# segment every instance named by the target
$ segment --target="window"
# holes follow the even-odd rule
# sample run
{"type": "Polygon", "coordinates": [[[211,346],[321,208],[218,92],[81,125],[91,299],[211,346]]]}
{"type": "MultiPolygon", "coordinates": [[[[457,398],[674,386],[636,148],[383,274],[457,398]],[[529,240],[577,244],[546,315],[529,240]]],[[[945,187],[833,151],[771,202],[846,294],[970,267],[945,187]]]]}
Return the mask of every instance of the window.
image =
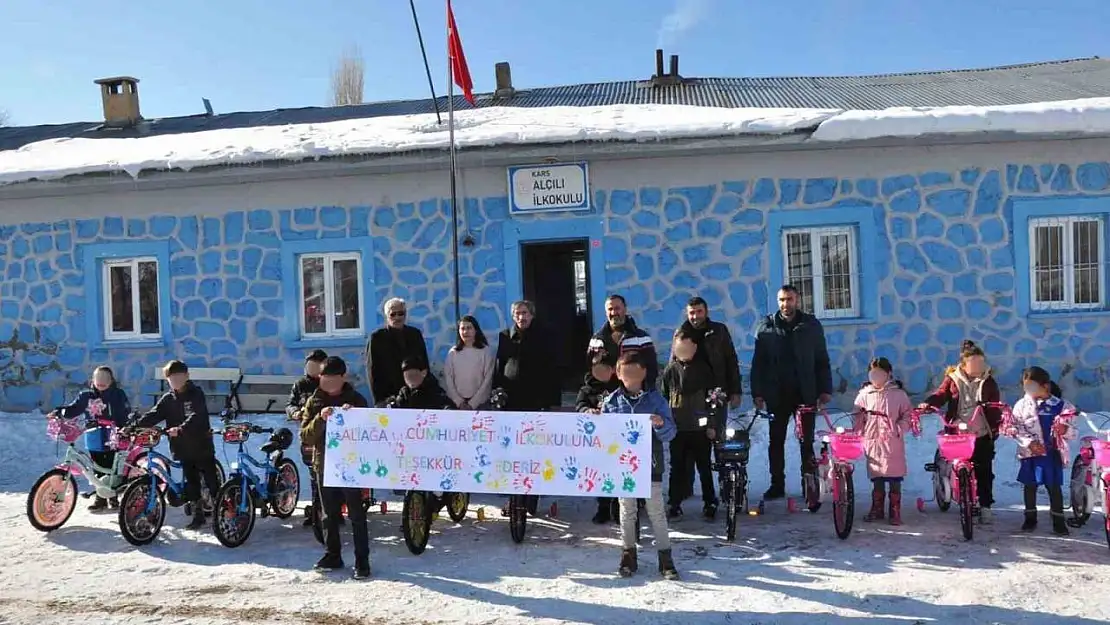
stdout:
{"type": "Polygon", "coordinates": [[[578,258],[573,261],[573,267],[575,278],[575,289],[576,315],[583,315],[588,314],[589,310],[588,284],[586,272],[586,262],[585,258],[578,258]]]}
{"type": "Polygon", "coordinates": [[[362,335],[361,313],[363,308],[362,304],[360,255],[351,253],[326,253],[322,254],[306,254],[299,257],[302,302],[300,316],[302,336],[315,337],[362,335]]]}
{"type": "Polygon", "coordinates": [[[838,226],[832,227],[783,229],[783,248],[786,271],[786,282],[795,286],[800,294],[800,308],[813,314],[819,318],[847,318],[859,316],[858,267],[854,228],[838,226]]]}
{"type": "Polygon", "coordinates": [[[103,261],[102,287],[104,306],[104,335],[106,340],[161,338],[159,294],[158,261],[152,257],[129,259],[113,259],[103,261]]]}
{"type": "Polygon", "coordinates": [[[1031,309],[1036,310],[1089,309],[1102,307],[1105,300],[1101,268],[1102,224],[1101,218],[1089,216],[1030,219],[1031,269],[1030,275],[1031,309]]]}

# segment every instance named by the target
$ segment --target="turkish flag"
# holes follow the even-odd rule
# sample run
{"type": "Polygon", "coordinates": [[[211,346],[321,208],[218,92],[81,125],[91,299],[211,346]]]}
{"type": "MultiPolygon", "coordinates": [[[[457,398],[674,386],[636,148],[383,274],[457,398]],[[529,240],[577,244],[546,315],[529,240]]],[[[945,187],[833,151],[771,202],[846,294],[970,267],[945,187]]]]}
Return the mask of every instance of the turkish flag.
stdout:
{"type": "Polygon", "coordinates": [[[465,98],[472,106],[476,105],[473,93],[473,82],[468,67],[457,28],[451,4],[451,0],[447,0],[448,42],[449,61],[454,82],[463,92],[465,98]]]}

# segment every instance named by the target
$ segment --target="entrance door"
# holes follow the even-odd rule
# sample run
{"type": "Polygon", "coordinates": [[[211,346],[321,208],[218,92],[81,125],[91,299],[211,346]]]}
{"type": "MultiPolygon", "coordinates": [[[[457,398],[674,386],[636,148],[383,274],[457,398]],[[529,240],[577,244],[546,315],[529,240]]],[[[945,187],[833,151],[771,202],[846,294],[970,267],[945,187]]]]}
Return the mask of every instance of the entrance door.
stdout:
{"type": "Polygon", "coordinates": [[[589,299],[587,239],[569,241],[523,243],[521,272],[523,297],[535,303],[537,311],[537,322],[549,336],[555,349],[555,367],[564,391],[576,391],[581,385],[587,366],[585,354],[591,334],[591,303],[589,299]]]}

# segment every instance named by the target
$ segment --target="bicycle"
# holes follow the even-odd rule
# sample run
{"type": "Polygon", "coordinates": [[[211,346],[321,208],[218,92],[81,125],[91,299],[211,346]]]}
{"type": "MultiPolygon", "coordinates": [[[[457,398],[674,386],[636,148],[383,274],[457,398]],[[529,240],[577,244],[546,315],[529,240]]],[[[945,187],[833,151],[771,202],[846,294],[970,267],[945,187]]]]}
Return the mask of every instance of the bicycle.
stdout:
{"type": "MultiPolygon", "coordinates": [[[[749,514],[749,502],[748,489],[749,481],[747,467],[749,461],[751,444],[750,433],[755,423],[761,419],[771,419],[771,414],[755,409],[747,426],[738,428],[726,427],[724,431],[724,438],[716,443],[714,451],[715,461],[713,468],[719,475],[721,498],[726,510],[726,541],[734,542],[739,516],[749,514]]],[[[713,390],[707,398],[711,413],[722,410],[727,403],[727,395],[719,388],[713,390]]]]}
{"type": "MultiPolygon", "coordinates": [[[[812,513],[818,512],[822,505],[822,501],[825,493],[823,481],[819,477],[819,468],[816,458],[808,458],[806,453],[803,453],[802,461],[803,467],[801,482],[803,495],[808,510],[812,513]]],[[[806,415],[811,415],[815,418],[820,409],[816,406],[803,404],[796,407],[794,414],[796,439],[800,442],[804,442],[804,429],[803,420],[806,415]]],[[[788,500],[788,511],[793,512],[792,500],[788,500]]],[[[827,444],[823,448],[823,454],[827,444]]]]}
{"type": "MultiPolygon", "coordinates": [[[[47,419],[47,433],[50,438],[65,443],[67,447],[62,460],[35,481],[28,494],[26,512],[32,527],[43,532],[50,532],[60,528],[67,522],[76,507],[78,492],[75,476],[82,476],[95,491],[95,495],[108,499],[119,496],[130,481],[146,471],[147,455],[141,448],[132,447],[126,434],[121,434],[111,421],[97,418],[82,427],[79,417],[70,419],[54,416],[47,419]],[[77,448],[75,443],[88,429],[110,427],[109,447],[118,451],[111,467],[102,466],[95,462],[87,451],[77,448]]],[[[56,415],[64,414],[64,408],[55,408],[56,415]]]]}
{"type": "MultiPolygon", "coordinates": [[[[829,430],[814,432],[821,442],[821,452],[816,464],[815,474],[818,481],[821,500],[828,492],[832,495],[834,527],[837,537],[844,541],[850,535],[854,519],[854,461],[863,455],[863,439],[860,433],[852,429],[834,425],[827,412],[821,411],[829,430]]],[[[844,413],[837,421],[848,416],[844,413]]]]}
{"type": "Polygon", "coordinates": [[[1105,415],[1100,426],[1096,427],[1087,413],[1079,413],[1094,434],[1080,438],[1080,448],[1073,461],[1070,484],[1070,495],[1073,517],[1068,520],[1068,525],[1074,528],[1079,528],[1085,525],[1092,515],[1096,507],[1101,507],[1107,520],[1107,538],[1110,543],[1110,495],[1110,452],[1099,453],[1099,449],[1110,449],[1110,432],[1105,429],[1110,422],[1110,416],[1105,415]]]}
{"type": "Polygon", "coordinates": [[[300,491],[299,472],[294,461],[283,455],[293,441],[292,432],[286,428],[264,428],[248,422],[232,423],[232,417],[227,419],[222,435],[224,443],[238,445],[235,462],[230,464],[231,474],[218,491],[214,500],[213,531],[218,541],[226,547],[235,548],[244,544],[252,532],[258,513],[264,518],[272,514],[280,519],[289,518],[295,513],[300,491]],[[251,434],[271,434],[270,438],[259,450],[266,456],[264,461],[256,460],[244,447],[251,434]]]}
{"type": "MultiPolygon", "coordinates": [[[[159,427],[127,427],[132,446],[145,450],[147,461],[146,476],[130,481],[120,497],[118,520],[121,532],[126,541],[135,546],[143,546],[151,543],[157,538],[164,524],[167,504],[173,507],[183,506],[186,516],[191,516],[193,503],[184,500],[185,486],[184,480],[178,481],[172,478],[172,470],[182,470],[182,462],[171,459],[156,450],[167,430],[159,427]]],[[[208,492],[206,484],[201,486],[201,504],[207,510],[212,504],[213,494],[208,492]]],[[[213,458],[219,482],[225,480],[225,472],[219,461],[213,458]]]]}

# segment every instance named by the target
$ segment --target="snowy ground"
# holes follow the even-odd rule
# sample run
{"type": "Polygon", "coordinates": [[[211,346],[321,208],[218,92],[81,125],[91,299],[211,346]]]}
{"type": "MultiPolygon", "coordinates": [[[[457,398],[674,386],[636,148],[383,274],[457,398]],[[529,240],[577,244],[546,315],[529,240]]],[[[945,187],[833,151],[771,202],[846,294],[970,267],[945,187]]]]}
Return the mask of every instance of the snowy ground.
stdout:
{"type": "MultiPolygon", "coordinates": [[[[560,499],[558,517],[534,520],[524,545],[514,545],[492,499],[482,499],[491,518],[479,523],[474,512],[461,524],[438,520],[429,548],[422,556],[409,555],[400,536],[396,502],[388,515],[372,515],[374,580],[354,582],[347,572],[323,575],[310,570],[322,550],[299,520],[260,519],[249,542],[235,551],[221,547],[209,531],[186,531],[180,509],[170,511],[160,540],[145,549],[134,549],[120,538],[115,515],[94,515],[84,510],[85,501],[64,528],[46,536],[32,529],[25,517],[26,491],[36,476],[54,462],[56,445],[45,439],[40,415],[0,415],[0,562],[0,623],[256,623],[311,623],[321,625],[457,623],[635,623],[831,624],[972,623],[1094,625],[1110,621],[1110,554],[1098,522],[1060,540],[1043,528],[1033,535],[1020,534],[1019,492],[1010,479],[1017,471],[1008,446],[999,451],[996,525],[978,529],[972,544],[961,539],[955,514],[913,510],[914,492],[907,492],[906,526],[859,524],[847,542],[835,538],[829,513],[788,515],[784,506],[769,509],[764,516],[743,519],[741,536],[733,546],[722,543],[723,522],[711,525],[696,519],[697,501],[686,504],[688,516],[671,526],[681,582],[663,582],[653,573],[655,556],[646,530],[639,575],[627,581],[614,575],[618,557],[616,528],[591,525],[592,501],[560,499]]],[[[911,448],[915,470],[932,451],[931,432],[911,448]]],[[[754,491],[765,488],[765,458],[753,457],[754,491]]],[[[922,491],[928,479],[921,473],[908,484],[909,491],[922,491]]]]}

